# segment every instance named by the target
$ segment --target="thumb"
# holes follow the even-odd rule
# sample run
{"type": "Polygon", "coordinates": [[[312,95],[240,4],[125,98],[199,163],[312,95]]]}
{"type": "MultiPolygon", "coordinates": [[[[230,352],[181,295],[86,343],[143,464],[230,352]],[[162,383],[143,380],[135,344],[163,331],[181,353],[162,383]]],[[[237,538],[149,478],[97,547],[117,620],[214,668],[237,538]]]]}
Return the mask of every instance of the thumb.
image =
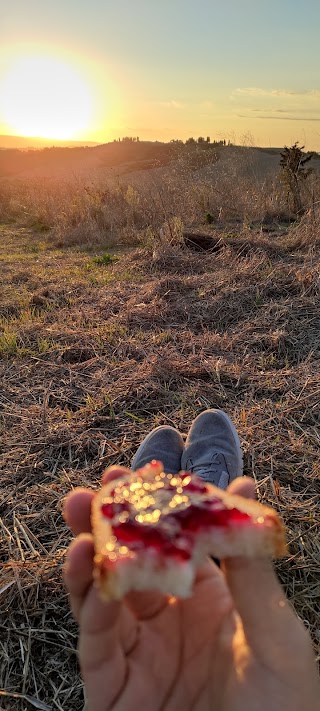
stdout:
{"type": "Polygon", "coordinates": [[[286,598],[274,571],[272,563],[269,559],[259,558],[252,559],[246,558],[232,558],[224,561],[223,565],[228,585],[234,601],[235,606],[241,618],[246,639],[251,649],[255,651],[258,657],[273,668],[279,663],[283,667],[284,655],[288,655],[288,649],[295,649],[307,636],[303,626],[296,616],[290,604],[286,598]]]}

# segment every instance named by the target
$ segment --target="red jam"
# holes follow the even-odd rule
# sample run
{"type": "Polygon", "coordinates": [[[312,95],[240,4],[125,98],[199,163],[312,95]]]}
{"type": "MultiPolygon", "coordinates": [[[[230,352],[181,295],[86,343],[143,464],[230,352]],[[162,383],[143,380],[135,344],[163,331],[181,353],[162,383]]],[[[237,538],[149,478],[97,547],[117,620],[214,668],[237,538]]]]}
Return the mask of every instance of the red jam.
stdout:
{"type": "MultiPolygon", "coordinates": [[[[228,509],[218,497],[211,497],[207,501],[205,495],[210,492],[206,482],[183,471],[180,475],[182,480],[183,494],[191,495],[187,500],[186,508],[180,508],[178,503],[170,511],[171,493],[169,497],[169,504],[157,523],[139,523],[134,516],[135,510],[130,502],[129,488],[125,482],[121,485],[114,488],[101,506],[101,514],[111,521],[112,531],[120,546],[127,545],[133,550],[140,550],[144,548],[151,548],[165,556],[169,556],[181,560],[190,560],[194,542],[194,533],[214,527],[223,527],[233,524],[244,524],[250,521],[250,516],[234,508],[228,509]],[[192,503],[192,494],[198,494],[197,503],[192,503]],[[128,500],[121,496],[121,488],[127,491],[125,496],[128,500]],[[128,516],[121,516],[125,511],[128,516]]],[[[179,488],[168,479],[163,480],[165,492],[171,492],[173,497],[178,494],[179,488]]],[[[161,509],[161,492],[164,488],[160,488],[158,495],[154,493],[155,501],[154,507],[161,509]]],[[[141,487],[141,496],[148,495],[149,489],[141,487]]],[[[148,465],[156,470],[160,464],[155,461],[148,465]]],[[[123,476],[122,472],[115,471],[114,480],[123,476]]],[[[151,506],[144,510],[153,510],[151,506]]]]}
{"type": "Polygon", "coordinates": [[[120,544],[129,544],[133,550],[136,544],[137,549],[141,548],[141,544],[149,548],[153,548],[165,555],[179,558],[183,560],[188,560],[192,556],[186,541],[183,547],[178,546],[176,541],[168,539],[161,530],[152,525],[139,524],[134,521],[129,521],[125,523],[114,525],[112,529],[120,544]]]}
{"type": "Polygon", "coordinates": [[[184,490],[191,493],[200,493],[204,494],[209,492],[208,488],[205,484],[201,484],[195,483],[193,480],[186,485],[184,486],[184,490]]]}
{"type": "Polygon", "coordinates": [[[112,502],[114,503],[106,503],[102,504],[101,509],[102,514],[107,518],[108,518],[112,519],[115,515],[119,515],[123,512],[129,512],[129,507],[127,503],[125,502],[120,503],[116,503],[112,502]]]}
{"type": "Polygon", "coordinates": [[[158,546],[163,545],[165,539],[159,528],[157,528],[151,525],[140,524],[133,520],[129,520],[124,523],[119,523],[112,526],[113,533],[121,544],[142,542],[142,543],[146,542],[150,545],[158,546]]]}
{"type": "MultiPolygon", "coordinates": [[[[194,493],[205,494],[209,492],[209,490],[205,482],[203,482],[200,480],[196,482],[193,480],[186,484],[182,484],[184,492],[187,493],[194,493]]],[[[164,487],[166,491],[176,489],[176,484],[172,484],[170,480],[164,482],[164,487]]],[[[190,478],[190,474],[185,473],[181,475],[182,483],[187,476],[190,478]]]]}
{"type": "Polygon", "coordinates": [[[226,526],[232,523],[236,523],[247,522],[250,518],[248,514],[240,512],[236,509],[216,508],[215,505],[210,502],[204,502],[199,505],[192,504],[185,509],[175,512],[175,518],[178,519],[183,529],[186,529],[194,532],[206,527],[219,526],[226,526]]]}

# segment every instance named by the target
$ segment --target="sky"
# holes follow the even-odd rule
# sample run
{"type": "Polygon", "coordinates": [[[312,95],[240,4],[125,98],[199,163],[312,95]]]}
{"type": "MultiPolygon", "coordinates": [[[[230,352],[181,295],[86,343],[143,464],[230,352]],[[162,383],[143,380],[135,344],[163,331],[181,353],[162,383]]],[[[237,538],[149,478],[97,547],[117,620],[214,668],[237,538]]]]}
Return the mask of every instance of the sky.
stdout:
{"type": "Polygon", "coordinates": [[[49,137],[105,142],[124,135],[139,136],[141,140],[166,140],[202,136],[264,146],[284,146],[298,141],[311,150],[320,150],[320,0],[83,0],[9,0],[0,0],[0,134],[41,135],[49,137]]]}

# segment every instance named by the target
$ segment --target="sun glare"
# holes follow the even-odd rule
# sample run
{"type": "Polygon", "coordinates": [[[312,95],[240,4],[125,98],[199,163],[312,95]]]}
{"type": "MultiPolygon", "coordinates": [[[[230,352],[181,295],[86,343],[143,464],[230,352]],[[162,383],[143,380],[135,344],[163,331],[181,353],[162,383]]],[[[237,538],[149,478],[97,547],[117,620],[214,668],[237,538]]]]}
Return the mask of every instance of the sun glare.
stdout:
{"type": "Polygon", "coordinates": [[[17,57],[13,59],[0,84],[0,105],[5,122],[11,130],[20,135],[59,139],[72,139],[90,127],[93,110],[93,100],[90,90],[85,81],[75,67],[55,57],[35,54],[17,57]]]}

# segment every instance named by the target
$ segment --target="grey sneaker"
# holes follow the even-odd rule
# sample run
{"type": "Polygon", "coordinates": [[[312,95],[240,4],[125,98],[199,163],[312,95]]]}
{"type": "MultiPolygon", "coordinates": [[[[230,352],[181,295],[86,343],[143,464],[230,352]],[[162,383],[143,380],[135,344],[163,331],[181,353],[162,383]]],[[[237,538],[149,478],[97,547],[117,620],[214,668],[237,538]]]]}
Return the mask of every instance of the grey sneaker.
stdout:
{"type": "Polygon", "coordinates": [[[239,438],[235,427],[228,415],[221,410],[209,409],[198,416],[194,421],[189,431],[181,461],[182,469],[195,473],[206,481],[225,489],[233,479],[242,475],[243,469],[242,453],[239,438]]]}
{"type": "Polygon", "coordinates": [[[181,470],[181,458],[184,448],[184,443],[181,435],[175,428],[168,426],[159,426],[150,432],[143,441],[139,447],[133,459],[131,467],[133,471],[137,470],[153,459],[159,460],[163,463],[165,472],[176,474],[181,470]]]}

